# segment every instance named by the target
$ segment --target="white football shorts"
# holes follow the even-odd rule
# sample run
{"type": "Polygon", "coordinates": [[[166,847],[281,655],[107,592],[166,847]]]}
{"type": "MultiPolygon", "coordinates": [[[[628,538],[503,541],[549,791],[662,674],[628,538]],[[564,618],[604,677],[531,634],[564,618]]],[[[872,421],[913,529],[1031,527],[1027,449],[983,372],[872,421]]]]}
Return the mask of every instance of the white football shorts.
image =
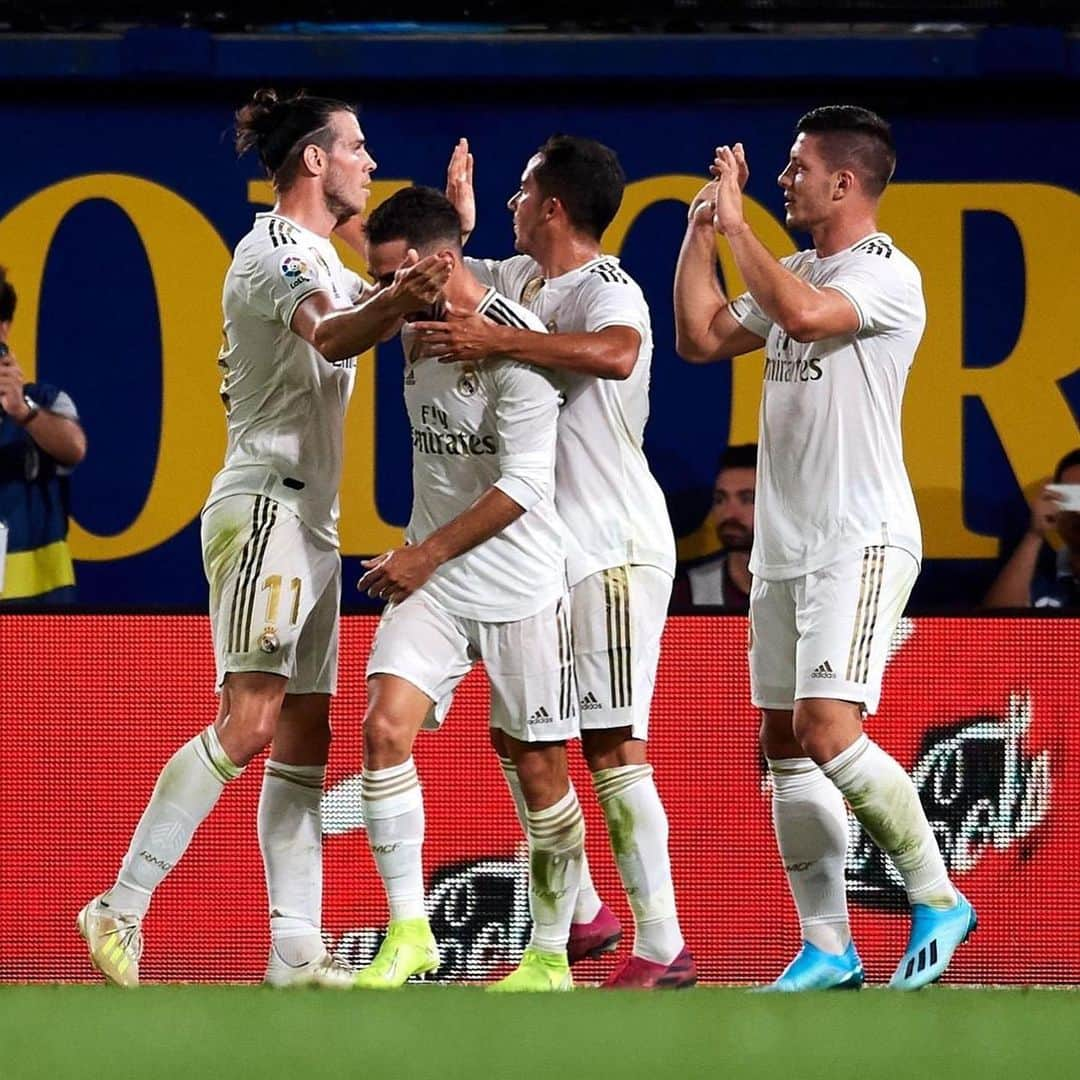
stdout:
{"type": "Polygon", "coordinates": [[[672,576],[650,565],[624,565],[603,570],[582,580],[572,588],[574,651],[582,730],[630,727],[634,738],[646,740],[664,626],[672,588],[672,576]]]}
{"type": "Polygon", "coordinates": [[[388,605],[381,618],[368,661],[366,675],[390,674],[404,679],[424,693],[434,704],[425,729],[438,729],[449,710],[455,689],[477,660],[483,661],[491,687],[490,725],[521,742],[557,742],[576,737],[579,732],[573,666],[568,595],[534,615],[516,622],[490,623],[452,615],[420,589],[399,604],[388,605]]]}
{"type": "Polygon", "coordinates": [[[750,644],[749,657],[752,703],[761,709],[792,710],[797,699],[826,698],[856,702],[870,715],[877,710],[890,643],[918,573],[918,563],[907,550],[882,545],[864,548],[863,553],[803,576],[783,581],[767,581],[754,577],[750,600],[750,644]]]}
{"type": "Polygon", "coordinates": [[[264,495],[228,495],[203,511],[201,532],[204,568],[210,588],[210,611],[219,690],[229,672],[267,672],[287,677],[287,694],[333,694],[336,688],[341,571],[339,550],[317,539],[292,511],[264,495]]]}

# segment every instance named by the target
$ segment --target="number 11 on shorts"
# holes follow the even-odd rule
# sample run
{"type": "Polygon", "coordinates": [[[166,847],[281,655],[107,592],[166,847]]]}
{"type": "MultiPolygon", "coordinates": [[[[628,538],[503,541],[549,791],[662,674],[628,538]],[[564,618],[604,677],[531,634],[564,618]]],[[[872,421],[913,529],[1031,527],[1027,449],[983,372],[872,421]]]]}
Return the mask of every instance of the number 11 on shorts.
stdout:
{"type": "MultiPolygon", "coordinates": [[[[266,623],[275,625],[281,598],[282,578],[281,574],[271,574],[265,579],[261,590],[269,592],[266,611],[266,623]]],[[[290,618],[290,625],[296,626],[298,620],[301,596],[302,581],[298,576],[291,579],[290,587],[293,597],[290,618]]]]}

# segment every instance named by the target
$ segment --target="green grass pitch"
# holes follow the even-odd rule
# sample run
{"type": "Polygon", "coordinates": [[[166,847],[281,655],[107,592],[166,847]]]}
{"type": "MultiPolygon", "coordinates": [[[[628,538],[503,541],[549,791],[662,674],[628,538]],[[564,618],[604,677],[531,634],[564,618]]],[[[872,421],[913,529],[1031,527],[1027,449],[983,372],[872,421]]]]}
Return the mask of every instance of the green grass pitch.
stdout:
{"type": "Polygon", "coordinates": [[[758,995],[735,989],[700,989],[678,993],[614,993],[583,989],[571,994],[495,996],[473,988],[420,986],[389,993],[280,991],[234,986],[147,986],[131,993],[92,986],[8,986],[0,987],[0,1076],[7,1080],[60,1080],[74,1076],[108,1080],[190,1080],[363,1078],[377,1080],[476,1078],[480,1080],[623,1080],[668,1077],[718,1077],[751,1080],[874,1080],[887,1077],[915,1080],[1037,1080],[1080,1076],[1080,994],[1037,990],[928,990],[911,996],[879,991],[788,996],[758,995]]]}

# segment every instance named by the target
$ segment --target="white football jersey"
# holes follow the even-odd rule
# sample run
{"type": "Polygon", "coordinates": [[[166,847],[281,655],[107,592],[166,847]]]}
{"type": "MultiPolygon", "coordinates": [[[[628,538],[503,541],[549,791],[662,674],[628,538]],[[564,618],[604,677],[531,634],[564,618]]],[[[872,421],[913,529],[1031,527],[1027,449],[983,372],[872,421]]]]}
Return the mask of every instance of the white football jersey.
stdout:
{"type": "MultiPolygon", "coordinates": [[[[486,491],[495,486],[527,510],[501,532],[440,567],[423,587],[447,612],[485,622],[511,622],[527,618],[555,602],[566,590],[564,530],[555,508],[555,452],[561,395],[551,379],[537,368],[496,357],[477,367],[413,358],[415,339],[408,323],[401,332],[405,355],[404,396],[411,427],[413,454],[413,508],[406,535],[409,543],[418,543],[469,508],[486,491]]],[[[543,325],[528,312],[490,289],[477,310],[497,322],[543,332],[543,325]]]]}
{"type": "Polygon", "coordinates": [[[224,466],[215,477],[206,506],[232,494],[266,495],[288,507],[321,539],[337,546],[338,494],[342,465],[344,413],[355,382],[356,357],[331,363],[289,327],[297,306],[314,291],[325,291],[341,309],[353,306],[367,289],[362,279],[342,264],[330,241],[274,213],[257,214],[253,229],[239,242],[223,286],[224,340],[218,361],[223,373],[221,395],[226,408],[228,440],[224,466]]]}
{"type": "Polygon", "coordinates": [[[642,290],[612,256],[602,255],[552,280],[545,280],[537,263],[530,256],[518,256],[502,261],[466,259],[471,270],[482,280],[526,306],[551,333],[590,333],[611,326],[628,326],[640,333],[641,345],[631,377],[621,381],[561,371],[557,374],[566,387],[566,403],[560,416],[557,461],[557,507],[573,538],[567,555],[570,585],[604,569],[628,564],[654,566],[673,576],[675,567],[675,542],[663,493],[650,470],[643,449],[644,430],[649,414],[649,387],[653,345],[649,312],[642,290]]]}
{"type": "Polygon", "coordinates": [[[811,249],[780,260],[789,270],[818,287],[834,288],[852,301],[860,319],[857,332],[811,343],[798,343],[771,321],[748,292],[733,301],[729,310],[744,327],[767,340],[760,417],[752,573],[766,580],[784,580],[813,572],[871,545],[899,546],[921,560],[921,534],[915,501],[902,456],[901,403],[906,380],[925,326],[926,314],[920,271],[884,233],[874,233],[839,253],[821,258],[811,249]]]}

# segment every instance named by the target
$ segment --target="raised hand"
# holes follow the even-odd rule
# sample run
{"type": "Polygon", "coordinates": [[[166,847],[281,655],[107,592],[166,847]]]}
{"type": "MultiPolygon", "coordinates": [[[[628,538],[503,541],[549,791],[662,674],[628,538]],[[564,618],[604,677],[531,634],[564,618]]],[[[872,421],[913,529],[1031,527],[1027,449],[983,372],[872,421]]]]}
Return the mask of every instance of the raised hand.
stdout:
{"type": "Polygon", "coordinates": [[[716,182],[712,181],[704,185],[693,198],[688,210],[688,221],[697,227],[712,230],[715,210],[716,192],[716,182]]]}
{"type": "Polygon", "coordinates": [[[477,216],[473,181],[474,159],[469,150],[468,139],[460,138],[450,157],[447,173],[446,196],[458,212],[461,222],[462,242],[463,244],[475,229],[477,216]]]}
{"type": "Polygon", "coordinates": [[[710,169],[715,178],[716,190],[713,223],[717,233],[729,236],[742,231],[746,226],[743,210],[742,190],[749,174],[742,145],[737,143],[735,149],[725,146],[717,147],[714,162],[710,169]]]}

